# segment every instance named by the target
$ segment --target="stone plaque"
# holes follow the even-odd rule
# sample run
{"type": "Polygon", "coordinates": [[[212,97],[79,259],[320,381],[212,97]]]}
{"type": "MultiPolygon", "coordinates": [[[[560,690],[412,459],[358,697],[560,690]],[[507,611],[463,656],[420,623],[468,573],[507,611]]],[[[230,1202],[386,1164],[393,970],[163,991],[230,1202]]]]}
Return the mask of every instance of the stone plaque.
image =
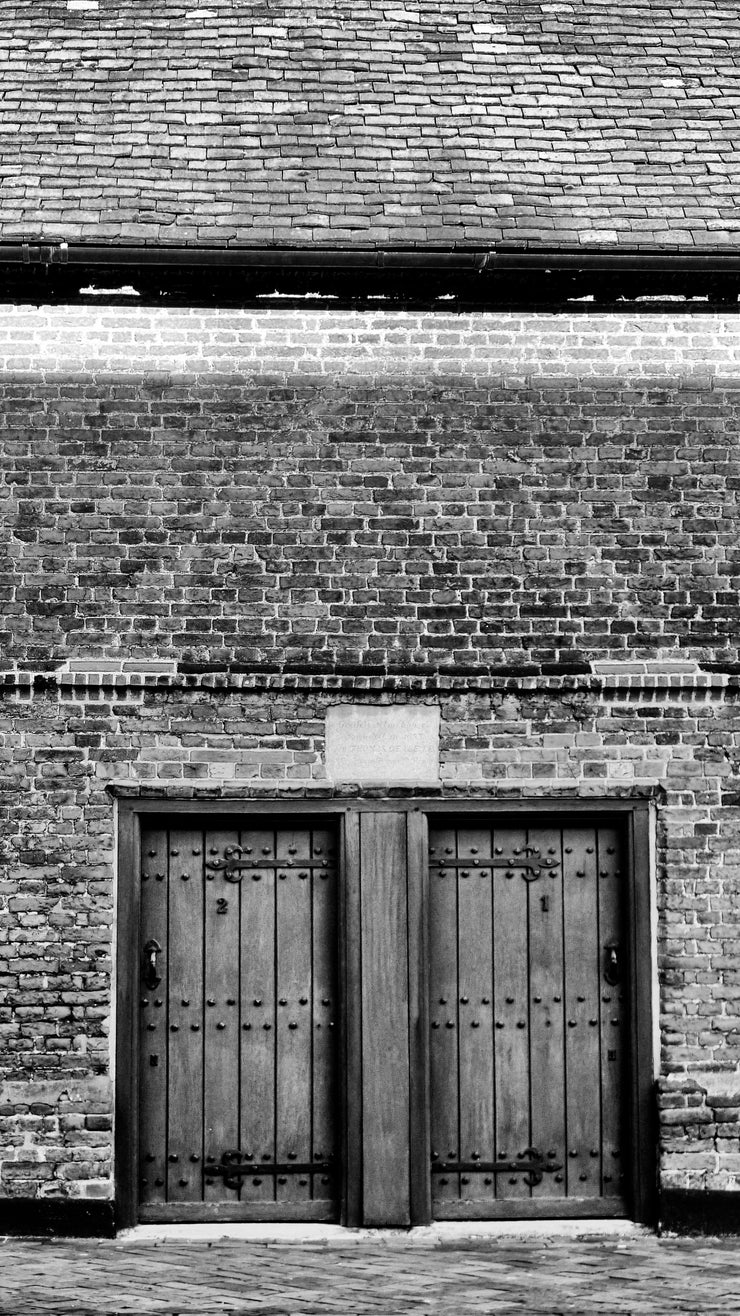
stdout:
{"type": "Polygon", "coordinates": [[[330,707],[326,719],[326,766],[328,778],[336,783],[409,784],[437,785],[439,780],[439,733],[440,711],[438,706],[424,705],[360,705],[344,704],[330,707]]]}

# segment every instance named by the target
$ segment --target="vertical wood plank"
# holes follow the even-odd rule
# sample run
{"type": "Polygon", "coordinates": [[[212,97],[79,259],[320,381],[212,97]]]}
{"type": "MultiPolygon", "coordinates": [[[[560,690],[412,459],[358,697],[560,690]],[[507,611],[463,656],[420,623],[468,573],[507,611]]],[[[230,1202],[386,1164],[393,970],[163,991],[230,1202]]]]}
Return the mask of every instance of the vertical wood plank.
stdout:
{"type": "Polygon", "coordinates": [[[140,1064],[139,1073],[140,1095],[140,1175],[139,1200],[142,1205],[165,1203],[167,1193],[167,1072],[168,1040],[167,1024],[168,958],[168,835],[166,827],[143,827],[141,842],[141,876],[142,886],[140,944],[138,948],[138,984],[140,991],[140,1064]],[[162,981],[154,988],[145,987],[143,975],[143,947],[151,939],[156,940],[162,948],[159,954],[157,971],[162,981]]]}
{"type": "Polygon", "coordinates": [[[115,1135],[115,1164],[116,1190],[115,1207],[116,1229],[134,1227],[138,1214],[139,1186],[139,1077],[141,1059],[142,1001],[145,997],[140,979],[141,865],[139,821],[133,811],[123,804],[118,809],[116,1044],[115,1098],[116,1102],[115,1135]]]}
{"type": "Polygon", "coordinates": [[[601,826],[598,831],[598,913],[599,919],[597,952],[601,971],[600,1029],[601,1047],[601,1155],[602,1193],[608,1197],[623,1197],[628,1186],[623,1176],[629,1173],[629,1158],[623,1119],[629,1015],[629,953],[623,914],[627,883],[626,858],[622,853],[618,828],[601,826]],[[620,965],[620,983],[610,984],[606,981],[608,948],[616,946],[620,965]]]}
{"type": "Polygon", "coordinates": [[[344,817],[342,833],[343,869],[340,890],[340,917],[343,936],[340,943],[340,967],[343,1003],[342,1021],[343,1089],[345,1115],[343,1133],[343,1223],[354,1228],[362,1224],[363,1182],[362,1129],[362,962],[360,816],[356,809],[349,809],[344,817]]]}
{"type": "Polygon", "coordinates": [[[380,812],[364,814],[361,819],[362,919],[363,1117],[363,1212],[365,1225],[405,1226],[410,1223],[409,1152],[409,1065],[406,867],[406,815],[380,812]]]}
{"type": "Polygon", "coordinates": [[[428,866],[428,838],[426,818],[420,810],[414,810],[407,816],[407,889],[409,932],[409,1023],[410,1049],[410,1211],[412,1224],[426,1224],[431,1218],[431,1180],[429,1168],[430,1134],[430,1103],[428,1053],[429,1015],[428,866]]]}
{"type": "Polygon", "coordinates": [[[601,1190],[600,1152],[601,1142],[600,1115],[600,1048],[599,1025],[600,970],[598,941],[596,833],[594,827],[584,825],[563,830],[564,918],[565,940],[565,1023],[568,1154],[566,1164],[568,1197],[599,1197],[601,1190]]]}
{"type": "MultiPolygon", "coordinates": [[[[208,1157],[219,1161],[224,1151],[238,1148],[240,1114],[238,999],[239,995],[239,886],[226,881],[222,872],[215,872],[213,881],[206,883],[204,918],[205,945],[204,984],[205,1005],[203,1026],[204,1044],[204,1140],[206,1160],[205,1198],[209,1201],[235,1202],[239,1197],[239,1190],[226,1187],[220,1177],[208,1184],[208,1157]]],[[[238,844],[239,833],[231,829],[215,829],[205,834],[209,856],[223,857],[226,848],[238,844]]]]}
{"type": "MultiPolygon", "coordinates": [[[[528,843],[533,851],[532,860],[553,861],[552,873],[542,869],[539,878],[531,884],[529,895],[530,1000],[532,1145],[563,1166],[567,1156],[565,1141],[565,1086],[563,996],[563,906],[562,835],[560,827],[529,828],[528,843]]],[[[545,1174],[540,1184],[533,1187],[532,1196],[536,1198],[561,1197],[565,1195],[565,1170],[552,1174],[545,1174]]]]}
{"type": "Polygon", "coordinates": [[[624,851],[629,899],[625,919],[629,932],[629,959],[625,966],[629,995],[631,1081],[628,1101],[630,1138],[628,1161],[630,1169],[629,1195],[631,1209],[637,1220],[652,1224],[657,1216],[657,1178],[656,1174],[657,1112],[654,1097],[654,1008],[651,967],[654,953],[651,924],[651,890],[652,806],[645,802],[635,806],[630,823],[623,836],[624,851]]]}
{"type": "MultiPolygon", "coordinates": [[[[276,857],[286,864],[277,869],[276,926],[277,981],[276,1042],[277,1068],[276,1095],[276,1159],[280,1164],[292,1160],[306,1162],[311,1159],[312,1066],[311,985],[312,972],[311,879],[310,869],[296,861],[310,857],[310,833],[304,828],[279,827],[276,838],[276,857]]],[[[309,1200],[311,1193],[309,1178],[279,1172],[276,1187],[276,1201],[309,1200]]]]}
{"type": "MultiPolygon", "coordinates": [[[[494,964],[494,1029],[496,1098],[496,1136],[497,1158],[513,1160],[530,1145],[529,981],[528,976],[528,885],[515,861],[522,856],[526,842],[526,830],[518,827],[501,827],[494,830],[494,858],[512,858],[512,868],[495,868],[493,892],[494,964]]],[[[496,1176],[496,1199],[530,1198],[530,1190],[523,1175],[502,1173],[496,1176]]]]}
{"type": "Polygon", "coordinates": [[[430,1072],[431,1108],[432,1198],[439,1203],[459,1198],[459,1173],[439,1168],[447,1161],[458,1161],[460,1156],[459,1125],[459,1073],[457,1036],[458,1014],[457,880],[455,866],[445,867],[444,861],[457,859],[457,837],[454,828],[435,826],[430,832],[430,912],[429,935],[430,981],[430,1072]]]}
{"type": "MultiPolygon", "coordinates": [[[[261,872],[259,881],[254,881],[249,872],[245,872],[241,884],[241,938],[240,1026],[241,1048],[240,1079],[241,1094],[241,1147],[246,1159],[254,1160],[256,1167],[262,1161],[275,1162],[275,897],[276,879],[274,870],[266,869],[261,872]]],[[[249,828],[240,834],[245,859],[273,859],[275,834],[272,828],[249,828]]],[[[274,1201],[274,1177],[255,1172],[254,1176],[243,1178],[241,1196],[244,1202],[274,1201]]]]}
{"type": "Polygon", "coordinates": [[[311,1195],[314,1200],[336,1199],[339,1193],[337,1143],[339,1109],[336,1056],[337,1052],[339,1013],[337,970],[337,845],[335,836],[329,828],[314,828],[311,834],[311,855],[314,860],[326,859],[326,868],[312,871],[312,955],[313,969],[311,999],[312,1055],[310,1158],[333,1161],[335,1170],[328,1184],[323,1182],[325,1175],[312,1176],[311,1195]]]}
{"type": "MultiPolygon", "coordinates": [[[[493,978],[492,949],[491,869],[481,867],[491,855],[491,829],[467,826],[458,830],[458,859],[467,862],[458,872],[458,1018],[460,1149],[462,1162],[491,1161],[494,1157],[493,1020],[491,1003],[493,978]]],[[[492,1175],[463,1171],[460,1180],[460,1199],[465,1200],[494,1199],[492,1175]]]]}
{"type": "Polygon", "coordinates": [[[203,1078],[203,964],[202,959],[204,883],[203,833],[201,829],[173,828],[170,834],[168,1030],[168,1201],[200,1201],[203,1187],[202,1102],[203,1078]]]}

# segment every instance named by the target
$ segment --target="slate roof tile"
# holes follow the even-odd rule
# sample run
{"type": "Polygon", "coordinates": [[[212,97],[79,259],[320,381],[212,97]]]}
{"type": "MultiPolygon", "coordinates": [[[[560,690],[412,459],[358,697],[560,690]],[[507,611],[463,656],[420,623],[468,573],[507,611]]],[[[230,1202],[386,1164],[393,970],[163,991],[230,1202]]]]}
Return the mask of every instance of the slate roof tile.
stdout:
{"type": "Polygon", "coordinates": [[[740,9],[728,0],[574,0],[553,4],[524,0],[460,0],[446,7],[430,0],[279,0],[253,0],[248,9],[234,0],[214,0],[205,7],[179,0],[100,0],[99,9],[67,10],[66,0],[10,0],[2,5],[3,37],[0,46],[0,239],[199,243],[262,244],[490,246],[501,242],[554,245],[737,246],[740,181],[740,9]]]}

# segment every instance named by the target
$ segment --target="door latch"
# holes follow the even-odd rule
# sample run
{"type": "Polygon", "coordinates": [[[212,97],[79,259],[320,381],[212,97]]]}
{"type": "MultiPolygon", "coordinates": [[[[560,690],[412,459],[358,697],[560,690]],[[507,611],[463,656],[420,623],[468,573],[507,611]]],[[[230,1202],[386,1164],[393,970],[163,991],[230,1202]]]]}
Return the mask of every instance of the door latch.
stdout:
{"type": "Polygon", "coordinates": [[[153,938],[148,941],[144,947],[144,956],[143,977],[146,987],[151,990],[157,987],[161,981],[161,976],[157,972],[157,955],[161,952],[162,948],[160,944],[156,939],[153,938]]]}
{"type": "Polygon", "coordinates": [[[618,946],[614,944],[610,944],[605,947],[605,958],[604,977],[607,983],[612,986],[618,984],[621,979],[621,966],[618,946]]]}

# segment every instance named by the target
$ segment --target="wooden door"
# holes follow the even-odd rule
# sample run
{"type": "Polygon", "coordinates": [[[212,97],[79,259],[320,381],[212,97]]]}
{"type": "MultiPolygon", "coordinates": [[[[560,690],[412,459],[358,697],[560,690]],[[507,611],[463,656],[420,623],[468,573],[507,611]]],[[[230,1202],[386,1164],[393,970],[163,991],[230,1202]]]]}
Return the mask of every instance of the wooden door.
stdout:
{"type": "Polygon", "coordinates": [[[545,823],[495,822],[487,820],[430,824],[430,1060],[432,1203],[436,1218],[624,1215],[630,1211],[629,1149],[624,1107],[629,1072],[626,854],[620,829],[604,822],[545,823]]]}
{"type": "Polygon", "coordinates": [[[330,827],[300,820],[201,823],[143,824],[141,846],[139,1113],[139,1219],[144,1220],[336,1220],[340,1190],[337,1052],[338,1015],[336,838],[330,827]]]}

